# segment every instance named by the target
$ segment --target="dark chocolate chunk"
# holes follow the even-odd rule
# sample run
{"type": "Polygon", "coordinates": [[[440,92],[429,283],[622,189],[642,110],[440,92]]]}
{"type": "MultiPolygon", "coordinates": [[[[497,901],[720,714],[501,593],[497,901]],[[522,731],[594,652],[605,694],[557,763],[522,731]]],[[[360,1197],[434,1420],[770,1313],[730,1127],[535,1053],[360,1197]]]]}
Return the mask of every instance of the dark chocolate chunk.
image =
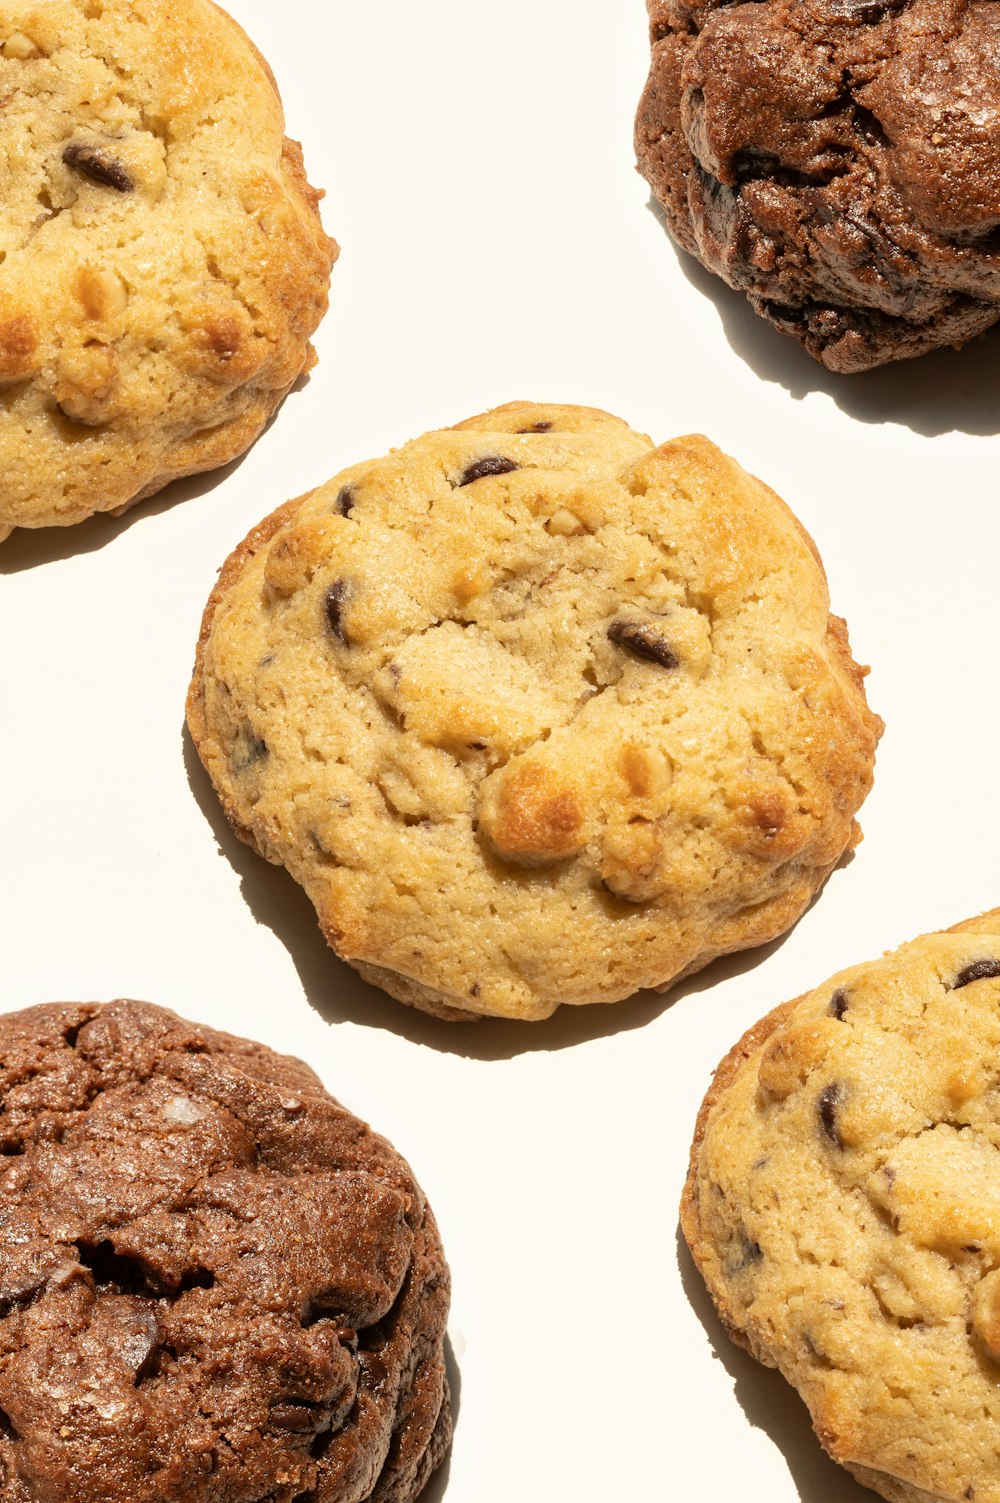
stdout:
{"type": "Polygon", "coordinates": [[[503,475],[518,470],[517,463],[505,457],[493,455],[483,457],[467,467],[458,482],[460,488],[486,477],[503,475]]]}
{"type": "Polygon", "coordinates": [[[350,592],[349,582],[343,579],[338,579],[328,588],[325,599],[325,609],[327,621],[332,632],[342,644],[348,645],[348,639],[343,619],[344,611],[350,592]]]}
{"type": "Polygon", "coordinates": [[[236,773],[242,773],[258,763],[267,759],[269,755],[269,748],[266,741],[256,735],[252,728],[248,725],[240,735],[232,764],[236,773]]]}
{"type": "Polygon", "coordinates": [[[838,1020],[842,1020],[848,1010],[849,1003],[847,989],[841,988],[835,992],[829,1007],[829,1014],[838,1020]]]}
{"type": "Polygon", "coordinates": [[[283,1402],[272,1405],[270,1411],[270,1423],[275,1429],[296,1433],[308,1433],[326,1430],[330,1427],[330,1413],[322,1406],[303,1400],[295,1402],[283,1402]]]}
{"type": "Polygon", "coordinates": [[[843,1088],[838,1083],[833,1083],[824,1088],[819,1098],[818,1109],[820,1121],[824,1133],[839,1149],[844,1147],[838,1126],[838,1112],[844,1098],[843,1088]]]}
{"type": "Polygon", "coordinates": [[[133,179],[120,161],[104,147],[71,142],[63,151],[63,161],[70,167],[96,182],[110,187],[120,193],[132,193],[136,187],[133,179]]]}
{"type": "Polygon", "coordinates": [[[656,663],[668,669],[679,668],[680,660],[658,627],[632,619],[620,618],[612,622],[607,631],[608,638],[616,645],[643,659],[656,663]]]}
{"type": "Polygon", "coordinates": [[[980,980],[1000,977],[1000,961],[989,959],[982,959],[968,965],[959,973],[954,982],[952,989],[960,989],[967,985],[980,980]]]}
{"type": "Polygon", "coordinates": [[[350,516],[356,504],[355,492],[351,486],[344,486],[340,491],[337,498],[335,510],[340,515],[344,517],[350,516]]]}

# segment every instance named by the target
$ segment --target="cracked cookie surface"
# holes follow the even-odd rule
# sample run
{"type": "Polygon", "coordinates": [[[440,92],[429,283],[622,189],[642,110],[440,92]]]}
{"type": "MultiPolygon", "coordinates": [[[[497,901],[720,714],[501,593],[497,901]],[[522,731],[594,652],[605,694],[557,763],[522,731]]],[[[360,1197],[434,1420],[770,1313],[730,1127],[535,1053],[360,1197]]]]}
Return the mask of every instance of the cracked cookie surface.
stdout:
{"type": "Polygon", "coordinates": [[[98,511],[120,511],[176,478],[225,464],[249,447],[313,357],[309,340],[325,310],[335,246],[324,234],[298,146],[285,139],[282,108],[270,69],[236,23],[207,0],[0,0],[0,177],[4,207],[0,222],[0,454],[5,478],[0,503],[0,539],[14,528],[73,524],[98,511]]]}
{"type": "Polygon", "coordinates": [[[823,1447],[863,1483],[894,1503],[999,1503],[1000,1483],[1000,909],[944,932],[923,937],[878,961],[854,967],[761,1021],[723,1060],[701,1110],[682,1211],[684,1233],[729,1333],[763,1363],[778,1368],[804,1397],[823,1447]]]}
{"type": "Polygon", "coordinates": [[[362,1503],[410,1503],[441,1459],[451,1434],[443,1351],[450,1282],[433,1217],[407,1165],[386,1142],[334,1101],[303,1062],[193,1024],[146,1003],[48,1005],[0,1017],[0,1499],[5,1503],[255,1503],[362,1503]]]}
{"type": "Polygon", "coordinates": [[[1000,16],[991,0],[649,0],[653,65],[636,120],[636,154],[677,242],[749,299],[755,310],[833,370],[852,372],[973,338],[1000,320],[1000,69],[1000,16]]]}
{"type": "Polygon", "coordinates": [[[354,468],[263,522],[229,560],[207,609],[188,709],[193,738],[238,833],[271,861],[285,865],[308,892],[334,949],[397,998],[436,1013],[544,1018],[560,1004],[619,1000],[644,987],[665,985],[720,954],[769,940],[793,923],[858,833],[853,817],[868,791],[880,722],[868,710],[842,622],[828,615],[827,584],[813,547],[782,501],[702,437],[656,447],[619,420],[591,409],[514,403],[354,468]]]}

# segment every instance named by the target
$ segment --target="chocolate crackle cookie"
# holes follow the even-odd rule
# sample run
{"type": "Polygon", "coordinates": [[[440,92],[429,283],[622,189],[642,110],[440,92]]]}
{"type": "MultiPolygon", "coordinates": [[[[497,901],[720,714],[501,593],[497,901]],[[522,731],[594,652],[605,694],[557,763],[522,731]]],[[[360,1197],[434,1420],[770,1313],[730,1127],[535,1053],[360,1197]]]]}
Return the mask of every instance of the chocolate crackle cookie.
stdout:
{"type": "Polygon", "coordinates": [[[751,1030],[722,1063],[700,1113],[682,1209],[684,1233],[730,1335],[767,1366],[777,1367],[805,1399],[822,1446],[864,1484],[894,1503],[999,1503],[1000,1490],[1000,909],[946,931],[922,937],[879,961],[856,967],[773,1013],[751,1030]]]}
{"type": "Polygon", "coordinates": [[[312,899],[328,942],[364,976],[403,1001],[447,1017],[545,1018],[561,1003],[611,1002],[673,981],[722,954],[770,940],[794,922],[859,832],[853,817],[869,790],[880,721],[869,712],[842,620],[829,616],[826,580],[812,544],[782,501],[700,436],[656,447],[618,419],[587,408],[514,403],[354,467],[263,521],[227,561],[205,614],[187,712],[193,738],[237,833],[269,860],[286,866],[312,899]]]}
{"type": "Polygon", "coordinates": [[[834,371],[853,372],[975,337],[1000,320],[1000,68],[1000,16],[992,0],[669,0],[649,0],[653,64],[636,123],[636,154],[676,240],[731,286],[745,292],[753,308],[834,371]]]}
{"type": "Polygon", "coordinates": [[[450,1437],[450,1408],[443,1353],[450,1281],[434,1220],[407,1165],[386,1142],[331,1099],[308,1066],[250,1042],[213,1032],[143,1003],[120,1001],[107,1005],[51,1004],[0,1018],[0,1494],[1,1503],[326,1503],[411,1503],[442,1458],[450,1437]]]}
{"type": "Polygon", "coordinates": [[[300,147],[284,138],[282,106],[269,67],[236,23],[208,0],[0,0],[0,464],[0,540],[14,528],[71,524],[98,512],[119,512],[179,477],[223,465],[247,450],[314,356],[309,341],[325,310],[335,245],[322,231],[316,194],[305,178],[300,147]]]}

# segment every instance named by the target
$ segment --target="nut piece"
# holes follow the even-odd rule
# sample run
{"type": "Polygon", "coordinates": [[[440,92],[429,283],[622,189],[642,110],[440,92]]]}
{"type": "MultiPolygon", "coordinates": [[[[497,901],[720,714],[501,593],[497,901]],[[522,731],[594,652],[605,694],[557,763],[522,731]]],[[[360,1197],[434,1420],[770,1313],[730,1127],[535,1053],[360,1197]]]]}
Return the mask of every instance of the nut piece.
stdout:
{"type": "Polygon", "coordinates": [[[987,1275],[977,1286],[972,1295],[972,1325],[975,1335],[992,1358],[1000,1363],[1000,1269],[987,1275]]]}
{"type": "Polygon", "coordinates": [[[2,50],[4,57],[14,60],[26,60],[41,56],[40,51],[30,37],[19,30],[11,34],[3,44],[2,50]]]}
{"type": "Polygon", "coordinates": [[[547,521],[547,529],[550,534],[558,536],[573,536],[581,534],[586,530],[581,520],[571,510],[564,508],[558,508],[547,521]]]}
{"type": "Polygon", "coordinates": [[[77,291],[88,317],[94,320],[107,320],[123,314],[129,304],[129,290],[122,278],[111,268],[94,268],[85,266],[80,268],[77,280],[77,291]]]}
{"type": "Polygon", "coordinates": [[[480,826],[499,856],[521,865],[543,865],[566,859],[576,854],[585,843],[582,806],[578,790],[542,763],[535,761],[511,763],[486,782],[480,826]]]}

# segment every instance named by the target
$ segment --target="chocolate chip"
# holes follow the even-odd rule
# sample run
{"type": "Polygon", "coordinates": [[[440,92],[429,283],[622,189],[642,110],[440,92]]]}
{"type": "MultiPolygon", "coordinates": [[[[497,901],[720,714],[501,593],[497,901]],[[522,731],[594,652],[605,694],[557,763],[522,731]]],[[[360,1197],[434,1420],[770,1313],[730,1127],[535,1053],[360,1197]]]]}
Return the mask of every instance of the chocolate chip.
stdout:
{"type": "Polygon", "coordinates": [[[839,1148],[843,1148],[843,1142],[838,1129],[837,1120],[838,1111],[842,1103],[844,1094],[843,1089],[838,1083],[832,1083],[825,1088],[819,1098],[818,1109],[820,1121],[824,1134],[839,1148]]]}
{"type": "Polygon", "coordinates": [[[643,659],[654,662],[668,669],[677,669],[680,665],[679,659],[667,640],[656,627],[633,620],[619,618],[611,623],[607,630],[607,636],[616,645],[643,659]]]}
{"type": "Polygon", "coordinates": [[[762,1261],[763,1253],[759,1244],[741,1229],[741,1234],[730,1243],[725,1253],[725,1271],[728,1277],[737,1278],[762,1261]]]}
{"type": "Polygon", "coordinates": [[[458,482],[460,488],[486,477],[503,475],[518,470],[519,466],[513,461],[505,457],[492,455],[483,457],[466,468],[458,482]]]}
{"type": "Polygon", "coordinates": [[[389,1374],[388,1366],[381,1356],[372,1351],[365,1350],[358,1353],[366,1386],[378,1388],[385,1381],[389,1374]]]}
{"type": "Polygon", "coordinates": [[[356,502],[356,496],[352,486],[344,486],[340,491],[337,498],[335,509],[338,514],[344,517],[350,516],[354,509],[356,502]]]}
{"type": "Polygon", "coordinates": [[[325,599],[325,609],[327,621],[332,632],[343,645],[348,645],[348,639],[343,619],[344,611],[350,592],[348,581],[339,578],[328,588],[325,599]]]}
{"type": "Polygon", "coordinates": [[[270,1410],[271,1425],[277,1429],[294,1433],[311,1433],[328,1428],[330,1423],[330,1416],[321,1405],[312,1405],[307,1401],[274,1404],[270,1410]]]}
{"type": "Polygon", "coordinates": [[[247,727],[240,737],[239,744],[239,749],[233,763],[234,769],[237,773],[244,772],[254,765],[268,758],[269,754],[269,748],[266,742],[255,734],[251,728],[247,727]]]}
{"type": "Polygon", "coordinates": [[[952,989],[957,990],[967,985],[980,980],[1000,977],[1000,961],[989,959],[981,959],[965,967],[958,975],[953,984],[952,989]]]}
{"type": "Polygon", "coordinates": [[[844,988],[839,988],[835,993],[829,1005],[829,1013],[838,1020],[842,1020],[848,1010],[849,1003],[847,990],[844,988]]]}
{"type": "Polygon", "coordinates": [[[553,425],[551,421],[543,421],[517,431],[521,434],[543,433],[551,430],[553,425]]]}
{"type": "Polygon", "coordinates": [[[133,179],[119,160],[104,148],[80,143],[71,143],[63,150],[63,160],[69,167],[78,171],[95,182],[108,186],[120,193],[132,193],[136,187],[133,179]]]}

